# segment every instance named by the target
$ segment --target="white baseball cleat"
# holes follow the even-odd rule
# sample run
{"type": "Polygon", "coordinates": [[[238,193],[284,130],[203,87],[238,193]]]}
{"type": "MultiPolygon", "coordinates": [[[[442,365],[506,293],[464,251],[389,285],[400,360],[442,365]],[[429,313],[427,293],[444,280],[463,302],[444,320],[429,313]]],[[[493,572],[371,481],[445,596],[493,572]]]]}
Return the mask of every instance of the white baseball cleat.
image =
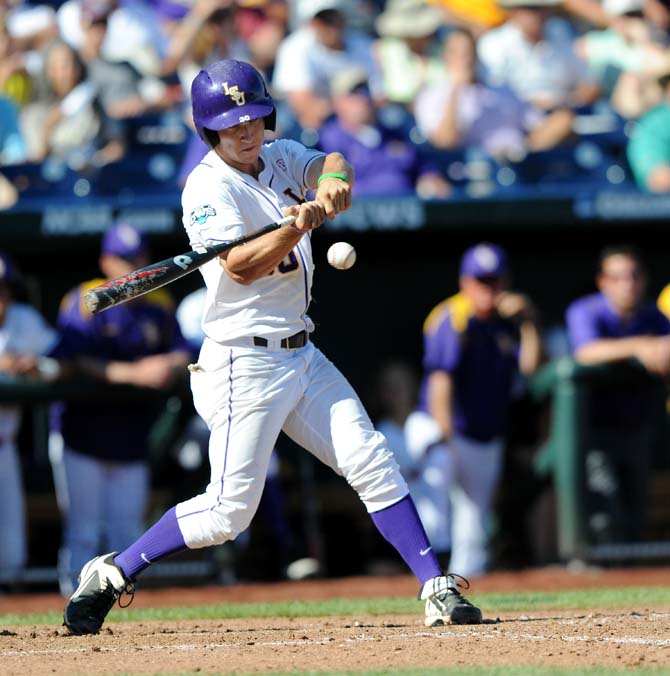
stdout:
{"type": "Polygon", "coordinates": [[[79,576],[79,585],[67,603],[64,613],[64,624],[73,634],[94,634],[99,631],[107,615],[116,601],[125,593],[131,595],[130,605],[135,590],[133,582],[123,574],[122,570],[113,561],[117,551],[94,558],[85,565],[79,576]]]}
{"type": "Polygon", "coordinates": [[[429,580],[424,584],[419,593],[419,600],[425,600],[425,627],[440,626],[447,624],[482,624],[482,611],[468,601],[460,592],[455,578],[458,577],[464,580],[468,589],[469,585],[466,579],[450,574],[436,577],[429,580]]]}

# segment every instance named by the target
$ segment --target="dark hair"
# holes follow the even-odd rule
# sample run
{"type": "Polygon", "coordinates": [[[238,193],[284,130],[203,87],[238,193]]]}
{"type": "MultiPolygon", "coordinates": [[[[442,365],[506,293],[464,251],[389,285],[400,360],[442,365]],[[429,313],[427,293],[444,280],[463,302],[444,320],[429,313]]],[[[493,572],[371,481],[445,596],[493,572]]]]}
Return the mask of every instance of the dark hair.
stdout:
{"type": "Polygon", "coordinates": [[[619,244],[615,245],[607,245],[600,253],[597,260],[597,273],[600,274],[603,272],[605,261],[612,256],[624,256],[634,260],[641,269],[645,268],[644,260],[639,250],[634,245],[626,244],[619,244]]]}

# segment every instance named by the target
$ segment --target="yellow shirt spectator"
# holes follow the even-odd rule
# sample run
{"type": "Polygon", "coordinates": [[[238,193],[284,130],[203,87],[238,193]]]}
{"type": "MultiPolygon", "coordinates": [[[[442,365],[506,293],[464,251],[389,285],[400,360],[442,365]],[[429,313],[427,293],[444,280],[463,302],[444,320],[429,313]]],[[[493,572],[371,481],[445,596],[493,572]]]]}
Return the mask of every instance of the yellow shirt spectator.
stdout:
{"type": "Polygon", "coordinates": [[[445,9],[453,18],[462,20],[465,24],[471,27],[486,30],[502,24],[506,19],[506,13],[498,5],[497,0],[428,0],[433,4],[445,9]]]}
{"type": "Polygon", "coordinates": [[[660,292],[657,302],[657,306],[660,311],[666,316],[670,318],[670,283],[660,292]]]}

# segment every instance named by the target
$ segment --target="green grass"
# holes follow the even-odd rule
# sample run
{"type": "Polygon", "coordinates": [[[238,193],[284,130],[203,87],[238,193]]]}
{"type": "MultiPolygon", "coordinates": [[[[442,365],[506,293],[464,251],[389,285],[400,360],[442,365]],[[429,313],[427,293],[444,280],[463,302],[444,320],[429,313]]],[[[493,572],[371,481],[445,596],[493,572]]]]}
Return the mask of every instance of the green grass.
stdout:
{"type": "MultiPolygon", "coordinates": [[[[220,620],[271,617],[300,617],[347,616],[353,619],[361,615],[421,614],[421,604],[410,597],[378,599],[339,599],[323,601],[302,601],[242,604],[221,604],[190,606],[175,606],[159,608],[113,610],[107,619],[111,622],[132,621],[220,620]]],[[[483,609],[485,617],[494,618],[499,612],[509,612],[521,615],[536,611],[569,610],[581,611],[620,608],[629,608],[641,611],[648,607],[670,606],[670,587],[631,587],[627,588],[601,588],[555,592],[512,593],[472,595],[471,600],[483,609]]],[[[60,625],[62,620],[61,613],[50,612],[41,614],[14,614],[0,615],[0,630],[3,626],[41,624],[60,625]]]]}

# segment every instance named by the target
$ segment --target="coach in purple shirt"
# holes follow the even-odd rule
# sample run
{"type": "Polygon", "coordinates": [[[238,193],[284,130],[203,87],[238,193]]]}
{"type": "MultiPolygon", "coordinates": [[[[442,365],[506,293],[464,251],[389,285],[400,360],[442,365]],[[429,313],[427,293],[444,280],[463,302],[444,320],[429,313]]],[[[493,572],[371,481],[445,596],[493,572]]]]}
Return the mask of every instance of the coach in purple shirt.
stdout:
{"type": "MultiPolygon", "coordinates": [[[[610,383],[591,386],[589,399],[590,433],[586,462],[587,488],[591,495],[591,504],[598,517],[590,519],[596,537],[602,541],[638,539],[641,533],[647,495],[647,481],[651,455],[653,397],[654,391],[650,381],[614,385],[610,383]]],[[[633,248],[625,246],[607,247],[600,256],[596,281],[598,292],[575,301],[567,308],[566,319],[571,348],[576,360],[583,364],[597,364],[637,358],[651,374],[667,377],[670,372],[670,323],[652,301],[645,299],[647,277],[640,256],[633,248]]]]}

